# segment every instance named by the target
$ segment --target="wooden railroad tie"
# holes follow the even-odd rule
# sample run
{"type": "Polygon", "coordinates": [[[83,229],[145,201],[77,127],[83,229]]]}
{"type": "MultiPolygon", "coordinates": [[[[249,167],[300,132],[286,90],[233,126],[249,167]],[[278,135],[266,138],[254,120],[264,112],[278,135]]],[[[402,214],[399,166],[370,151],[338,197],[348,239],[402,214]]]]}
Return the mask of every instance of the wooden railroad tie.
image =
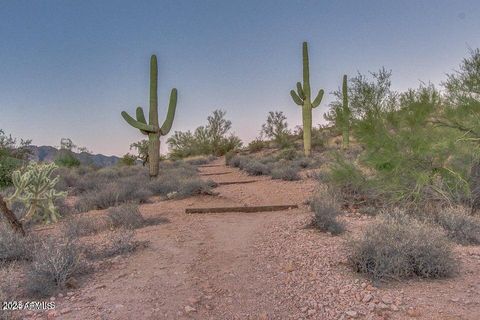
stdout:
{"type": "Polygon", "coordinates": [[[232,171],[228,171],[230,172],[226,172],[210,173],[200,173],[199,176],[207,176],[222,175],[233,173],[232,171]]]}
{"type": "Polygon", "coordinates": [[[272,205],[268,206],[250,206],[228,207],[221,207],[199,208],[186,208],[184,212],[188,214],[197,213],[216,213],[239,212],[244,212],[248,213],[259,212],[263,212],[280,211],[298,208],[298,205],[272,205]]]}
{"type": "Polygon", "coordinates": [[[259,180],[246,180],[242,181],[229,181],[217,182],[217,185],[226,185],[243,184],[253,183],[259,181],[261,180],[259,180]]]}
{"type": "Polygon", "coordinates": [[[215,164],[211,165],[198,165],[198,167],[225,167],[225,165],[218,164],[215,164]]]}

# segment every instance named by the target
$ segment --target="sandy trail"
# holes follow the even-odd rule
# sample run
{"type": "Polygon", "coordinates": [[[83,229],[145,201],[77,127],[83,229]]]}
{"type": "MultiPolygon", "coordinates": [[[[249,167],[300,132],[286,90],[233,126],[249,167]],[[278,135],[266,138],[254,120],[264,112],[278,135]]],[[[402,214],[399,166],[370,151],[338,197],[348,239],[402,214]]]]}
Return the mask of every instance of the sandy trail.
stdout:
{"type": "MultiPolygon", "coordinates": [[[[137,230],[137,240],[149,240],[149,246],[130,255],[116,258],[105,263],[83,281],[81,288],[61,297],[55,297],[57,308],[54,312],[29,314],[30,318],[43,319],[267,319],[404,319],[410,317],[420,319],[480,319],[480,249],[473,247],[457,248],[463,271],[459,276],[449,280],[395,284],[379,288],[373,287],[369,281],[354,273],[346,266],[344,243],[348,236],[334,237],[304,228],[311,216],[304,203],[312,195],[316,182],[309,179],[296,182],[275,181],[267,177],[252,177],[259,180],[255,183],[219,186],[216,190],[219,196],[202,196],[181,200],[163,201],[140,206],[145,217],[164,217],[170,222],[137,230]],[[273,204],[299,204],[299,209],[277,212],[257,213],[185,214],[184,209],[191,207],[254,205],[269,205],[273,204]]],[[[251,177],[235,169],[222,166],[200,168],[201,173],[232,172],[227,174],[203,176],[218,182],[225,181],[251,180],[251,177]]],[[[344,218],[351,233],[360,231],[370,218],[353,216],[344,218]]]]}

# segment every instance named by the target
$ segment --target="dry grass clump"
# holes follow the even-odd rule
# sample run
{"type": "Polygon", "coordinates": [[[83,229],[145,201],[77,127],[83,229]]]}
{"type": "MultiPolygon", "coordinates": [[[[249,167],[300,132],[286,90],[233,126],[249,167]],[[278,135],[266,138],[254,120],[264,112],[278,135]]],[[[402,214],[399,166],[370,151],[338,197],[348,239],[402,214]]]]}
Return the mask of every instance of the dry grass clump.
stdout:
{"type": "Polygon", "coordinates": [[[463,207],[449,207],[438,212],[434,217],[434,222],[441,226],[446,231],[449,238],[460,244],[472,244],[476,245],[480,244],[480,218],[470,215],[468,210],[463,207]]]}
{"type": "Polygon", "coordinates": [[[454,271],[455,264],[450,243],[441,229],[415,219],[398,210],[392,213],[380,215],[374,223],[368,226],[360,239],[350,240],[349,245],[351,253],[349,259],[355,271],[369,275],[375,279],[382,280],[407,278],[415,276],[426,278],[441,278],[450,276],[454,271]]]}

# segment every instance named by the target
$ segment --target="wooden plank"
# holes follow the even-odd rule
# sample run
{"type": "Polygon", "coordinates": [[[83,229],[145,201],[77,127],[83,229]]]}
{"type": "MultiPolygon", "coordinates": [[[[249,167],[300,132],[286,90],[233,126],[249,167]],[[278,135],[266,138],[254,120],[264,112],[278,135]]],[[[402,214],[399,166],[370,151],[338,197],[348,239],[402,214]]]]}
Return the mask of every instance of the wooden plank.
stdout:
{"type": "Polygon", "coordinates": [[[233,173],[231,170],[230,172],[226,172],[210,173],[200,173],[199,176],[207,176],[222,175],[233,173]]]}
{"type": "Polygon", "coordinates": [[[197,166],[202,168],[203,167],[225,167],[225,165],[219,164],[215,164],[213,165],[199,165],[197,166]]]}
{"type": "Polygon", "coordinates": [[[256,182],[261,180],[245,180],[243,181],[229,181],[217,182],[218,185],[225,185],[242,184],[246,184],[256,182]]]}
{"type": "Polygon", "coordinates": [[[256,212],[261,212],[280,211],[285,210],[294,209],[298,208],[298,205],[272,205],[268,206],[251,206],[229,207],[221,207],[199,208],[186,208],[184,212],[188,214],[197,213],[217,213],[238,212],[245,212],[249,213],[256,212]]]}

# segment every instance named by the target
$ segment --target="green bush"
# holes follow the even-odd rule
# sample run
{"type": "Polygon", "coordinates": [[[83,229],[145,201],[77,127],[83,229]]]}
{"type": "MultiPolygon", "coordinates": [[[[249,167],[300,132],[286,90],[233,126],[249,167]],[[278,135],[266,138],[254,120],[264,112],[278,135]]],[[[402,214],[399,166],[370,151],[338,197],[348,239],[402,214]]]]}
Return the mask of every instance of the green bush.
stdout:
{"type": "Polygon", "coordinates": [[[259,138],[256,138],[249,143],[247,149],[248,147],[249,152],[254,153],[254,152],[258,152],[262,150],[268,146],[268,143],[264,141],[259,138]]]}
{"type": "Polygon", "coordinates": [[[61,167],[66,167],[71,168],[80,166],[80,162],[70,150],[66,150],[62,149],[58,153],[55,159],[55,164],[61,167]]]}
{"type": "Polygon", "coordinates": [[[349,260],[355,271],[369,275],[376,279],[381,279],[385,280],[407,278],[415,276],[426,278],[441,278],[453,275],[455,263],[450,243],[442,231],[429,224],[421,222],[398,211],[395,213],[379,216],[375,222],[367,227],[360,239],[354,239],[349,242],[350,255],[349,260]]]}
{"type": "Polygon", "coordinates": [[[21,160],[8,156],[4,156],[0,155],[0,189],[7,187],[12,185],[12,174],[15,170],[19,169],[22,163],[21,160]]]}

